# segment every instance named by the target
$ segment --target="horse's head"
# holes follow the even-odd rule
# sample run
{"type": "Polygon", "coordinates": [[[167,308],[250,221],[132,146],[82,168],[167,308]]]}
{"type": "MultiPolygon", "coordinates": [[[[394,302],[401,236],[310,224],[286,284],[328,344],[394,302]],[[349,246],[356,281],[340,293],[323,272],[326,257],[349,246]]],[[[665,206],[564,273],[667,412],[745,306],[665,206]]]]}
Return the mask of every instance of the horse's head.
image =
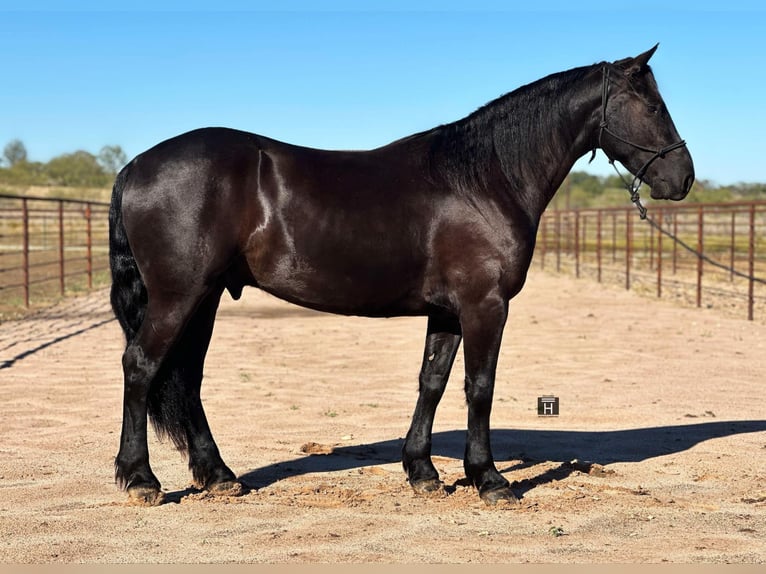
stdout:
{"type": "Polygon", "coordinates": [[[685,144],[678,133],[658,89],[648,62],[658,46],[634,58],[629,58],[606,65],[604,69],[599,146],[611,160],[618,160],[636,177],[636,181],[645,181],[651,188],[651,196],[656,199],[682,200],[688,193],[694,180],[694,169],[692,159],[685,144]]]}

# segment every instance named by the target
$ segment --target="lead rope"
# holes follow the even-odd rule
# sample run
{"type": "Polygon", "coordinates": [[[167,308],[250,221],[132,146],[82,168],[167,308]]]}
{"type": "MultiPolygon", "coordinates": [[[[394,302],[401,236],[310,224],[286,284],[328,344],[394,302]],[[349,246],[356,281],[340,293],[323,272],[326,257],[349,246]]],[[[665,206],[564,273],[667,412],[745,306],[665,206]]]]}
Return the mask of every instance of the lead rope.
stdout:
{"type": "MultiPolygon", "coordinates": [[[[631,200],[639,211],[640,217],[644,221],[647,216],[647,210],[640,201],[640,197],[639,190],[644,180],[634,176],[633,182],[629,182],[618,169],[614,160],[607,155],[608,162],[614,169],[617,174],[630,194],[631,200]],[[636,180],[639,183],[636,185],[636,180]]],[[[596,148],[594,148],[589,163],[591,163],[595,157],[596,153],[596,148]]],[[[653,158],[644,166],[646,167],[655,158],[653,158]]]]}
{"type": "Polygon", "coordinates": [[[647,219],[647,210],[640,200],[639,190],[643,182],[643,180],[635,176],[633,181],[629,183],[626,179],[620,172],[615,164],[614,160],[609,159],[609,163],[611,164],[615,171],[622,181],[625,187],[630,193],[631,200],[639,211],[641,221],[647,219]],[[636,186],[636,180],[638,180],[638,184],[636,186]]]}

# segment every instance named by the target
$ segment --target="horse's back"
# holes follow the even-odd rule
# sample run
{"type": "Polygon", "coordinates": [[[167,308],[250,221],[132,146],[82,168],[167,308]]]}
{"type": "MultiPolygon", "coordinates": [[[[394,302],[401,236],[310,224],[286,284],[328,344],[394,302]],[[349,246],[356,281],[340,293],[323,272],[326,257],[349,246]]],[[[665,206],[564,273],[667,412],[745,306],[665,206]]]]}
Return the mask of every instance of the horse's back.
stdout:
{"type": "Polygon", "coordinates": [[[255,134],[224,128],[203,128],[169,139],[142,153],[129,164],[123,199],[123,217],[139,268],[150,275],[147,282],[175,290],[192,280],[209,284],[221,279],[234,295],[245,285],[256,285],[280,297],[303,305],[335,312],[372,315],[422,311],[420,292],[427,258],[429,221],[436,207],[429,189],[423,153],[413,153],[413,147],[391,146],[368,151],[329,151],[296,146],[255,134]]]}
{"type": "Polygon", "coordinates": [[[265,139],[260,158],[257,200],[262,217],[251,224],[252,232],[245,253],[249,268],[260,287],[278,296],[305,306],[338,313],[365,315],[387,315],[419,313],[424,310],[422,286],[429,255],[429,224],[438,208],[425,172],[423,154],[395,147],[364,151],[330,151],[292,146],[265,139]]]}

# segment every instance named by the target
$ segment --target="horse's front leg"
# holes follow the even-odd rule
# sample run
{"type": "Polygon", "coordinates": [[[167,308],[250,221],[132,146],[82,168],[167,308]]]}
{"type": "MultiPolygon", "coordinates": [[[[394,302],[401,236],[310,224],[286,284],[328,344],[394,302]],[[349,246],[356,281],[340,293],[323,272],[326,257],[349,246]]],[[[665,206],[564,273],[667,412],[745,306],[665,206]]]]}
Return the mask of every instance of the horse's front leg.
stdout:
{"type": "Polygon", "coordinates": [[[419,378],[419,395],[412,421],[402,451],[402,462],[412,488],[419,494],[426,494],[442,490],[442,485],[438,473],[431,460],[432,429],[436,409],[444,392],[455,356],[461,340],[461,328],[456,316],[429,316],[428,327],[422,365],[419,378]]]}
{"type": "Polygon", "coordinates": [[[496,369],[503,331],[507,315],[508,301],[499,296],[489,295],[477,304],[465,307],[461,313],[461,322],[464,338],[465,371],[465,391],[468,409],[468,427],[464,463],[465,472],[467,477],[479,491],[480,497],[488,504],[493,505],[502,500],[516,501],[509,482],[496,470],[490,444],[490,417],[493,395],[496,369]]]}

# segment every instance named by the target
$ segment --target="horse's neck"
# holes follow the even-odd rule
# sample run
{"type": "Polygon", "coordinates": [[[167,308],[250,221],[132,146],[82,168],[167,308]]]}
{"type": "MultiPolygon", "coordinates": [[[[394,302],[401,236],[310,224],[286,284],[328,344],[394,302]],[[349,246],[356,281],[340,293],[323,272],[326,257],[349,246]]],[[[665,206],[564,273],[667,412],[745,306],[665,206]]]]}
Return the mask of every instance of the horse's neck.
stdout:
{"type": "Polygon", "coordinates": [[[596,74],[590,74],[568,91],[555,95],[560,100],[543,102],[533,115],[541,116],[548,114],[544,129],[529,130],[529,139],[523,146],[515,145],[505,151],[497,148],[497,156],[509,184],[509,192],[517,196],[519,202],[533,221],[537,222],[577,160],[596,146],[601,104],[601,85],[596,74]],[[523,171],[521,178],[516,172],[523,171]]]}

